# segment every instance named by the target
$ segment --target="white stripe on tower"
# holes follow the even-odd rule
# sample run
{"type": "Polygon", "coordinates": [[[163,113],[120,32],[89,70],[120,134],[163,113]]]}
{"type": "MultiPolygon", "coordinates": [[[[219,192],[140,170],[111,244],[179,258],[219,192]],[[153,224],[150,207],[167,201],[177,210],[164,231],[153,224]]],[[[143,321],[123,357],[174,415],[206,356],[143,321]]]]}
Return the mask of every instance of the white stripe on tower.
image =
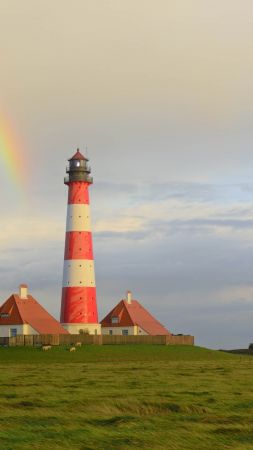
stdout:
{"type": "Polygon", "coordinates": [[[90,260],[64,260],[64,264],[63,287],[95,287],[94,265],[94,261],[90,260]]]}
{"type": "Polygon", "coordinates": [[[89,204],[68,204],[67,217],[66,232],[72,231],[91,231],[90,214],[90,208],[89,204]]]}

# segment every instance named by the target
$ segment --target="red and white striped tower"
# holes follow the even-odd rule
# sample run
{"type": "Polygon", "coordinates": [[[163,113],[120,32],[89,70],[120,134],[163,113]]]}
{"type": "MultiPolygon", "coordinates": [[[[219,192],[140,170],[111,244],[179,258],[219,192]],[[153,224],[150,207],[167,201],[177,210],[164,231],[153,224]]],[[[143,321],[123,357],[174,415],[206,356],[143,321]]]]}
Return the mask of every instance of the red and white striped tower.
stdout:
{"type": "Polygon", "coordinates": [[[91,334],[101,334],[101,327],[98,321],[94,267],[90,218],[89,193],[89,185],[94,182],[90,175],[90,167],[87,165],[88,159],[82,155],[78,149],[74,156],[69,159],[69,167],[67,167],[68,176],[64,178],[64,182],[68,187],[68,202],[65,247],[63,278],[61,309],[61,324],[72,334],[77,334],[81,332],[88,332],[91,334]]]}

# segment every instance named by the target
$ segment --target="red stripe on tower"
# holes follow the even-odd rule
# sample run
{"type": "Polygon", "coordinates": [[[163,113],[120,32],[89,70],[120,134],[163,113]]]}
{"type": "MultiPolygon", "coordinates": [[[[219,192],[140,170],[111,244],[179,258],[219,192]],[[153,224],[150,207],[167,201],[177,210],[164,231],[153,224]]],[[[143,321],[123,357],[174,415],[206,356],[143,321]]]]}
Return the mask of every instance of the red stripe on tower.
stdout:
{"type": "Polygon", "coordinates": [[[64,258],[65,260],[74,259],[82,259],[93,260],[92,239],[92,233],[88,231],[72,231],[66,232],[65,247],[65,253],[64,258]]]}
{"type": "Polygon", "coordinates": [[[67,170],[68,175],[63,182],[68,186],[68,201],[65,248],[62,292],[61,311],[61,323],[70,333],[75,334],[83,332],[87,332],[91,334],[100,334],[101,330],[98,320],[96,297],[96,291],[92,242],[92,235],[90,221],[89,190],[89,186],[93,181],[90,175],[90,169],[88,165],[88,159],[77,150],[76,154],[69,161],[69,166],[67,170]]]}

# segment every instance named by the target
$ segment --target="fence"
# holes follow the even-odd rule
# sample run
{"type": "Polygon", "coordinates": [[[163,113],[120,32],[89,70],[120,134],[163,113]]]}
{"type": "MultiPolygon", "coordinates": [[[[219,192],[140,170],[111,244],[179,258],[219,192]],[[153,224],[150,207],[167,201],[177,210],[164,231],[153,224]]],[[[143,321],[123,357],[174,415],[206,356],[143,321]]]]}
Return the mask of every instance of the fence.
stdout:
{"type": "Polygon", "coordinates": [[[69,346],[79,342],[83,344],[108,345],[142,344],[165,345],[194,345],[194,336],[186,335],[175,335],[153,336],[148,335],[144,336],[140,336],[130,335],[126,336],[118,335],[84,335],[80,334],[76,335],[52,335],[18,335],[14,337],[0,337],[0,346],[35,346],[51,345],[55,346],[62,345],[69,346]]]}

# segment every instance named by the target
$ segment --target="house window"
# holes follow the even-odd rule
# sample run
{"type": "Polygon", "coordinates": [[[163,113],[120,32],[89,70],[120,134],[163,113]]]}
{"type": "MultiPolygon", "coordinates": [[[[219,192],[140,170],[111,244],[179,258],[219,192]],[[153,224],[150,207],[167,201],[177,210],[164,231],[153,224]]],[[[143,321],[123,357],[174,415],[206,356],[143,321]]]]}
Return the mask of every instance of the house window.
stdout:
{"type": "Polygon", "coordinates": [[[114,315],[111,319],[112,324],[118,324],[119,322],[119,317],[115,316],[114,315]]]}
{"type": "Polygon", "coordinates": [[[10,337],[16,337],[17,335],[17,328],[10,328],[10,337]]]}
{"type": "Polygon", "coordinates": [[[122,335],[126,335],[124,336],[128,335],[128,329],[123,329],[122,331],[122,335]]]}
{"type": "Polygon", "coordinates": [[[109,330],[109,335],[113,335],[113,330],[109,330]]]}
{"type": "Polygon", "coordinates": [[[2,318],[8,318],[9,316],[9,314],[7,313],[1,313],[0,316],[2,318]]]}

